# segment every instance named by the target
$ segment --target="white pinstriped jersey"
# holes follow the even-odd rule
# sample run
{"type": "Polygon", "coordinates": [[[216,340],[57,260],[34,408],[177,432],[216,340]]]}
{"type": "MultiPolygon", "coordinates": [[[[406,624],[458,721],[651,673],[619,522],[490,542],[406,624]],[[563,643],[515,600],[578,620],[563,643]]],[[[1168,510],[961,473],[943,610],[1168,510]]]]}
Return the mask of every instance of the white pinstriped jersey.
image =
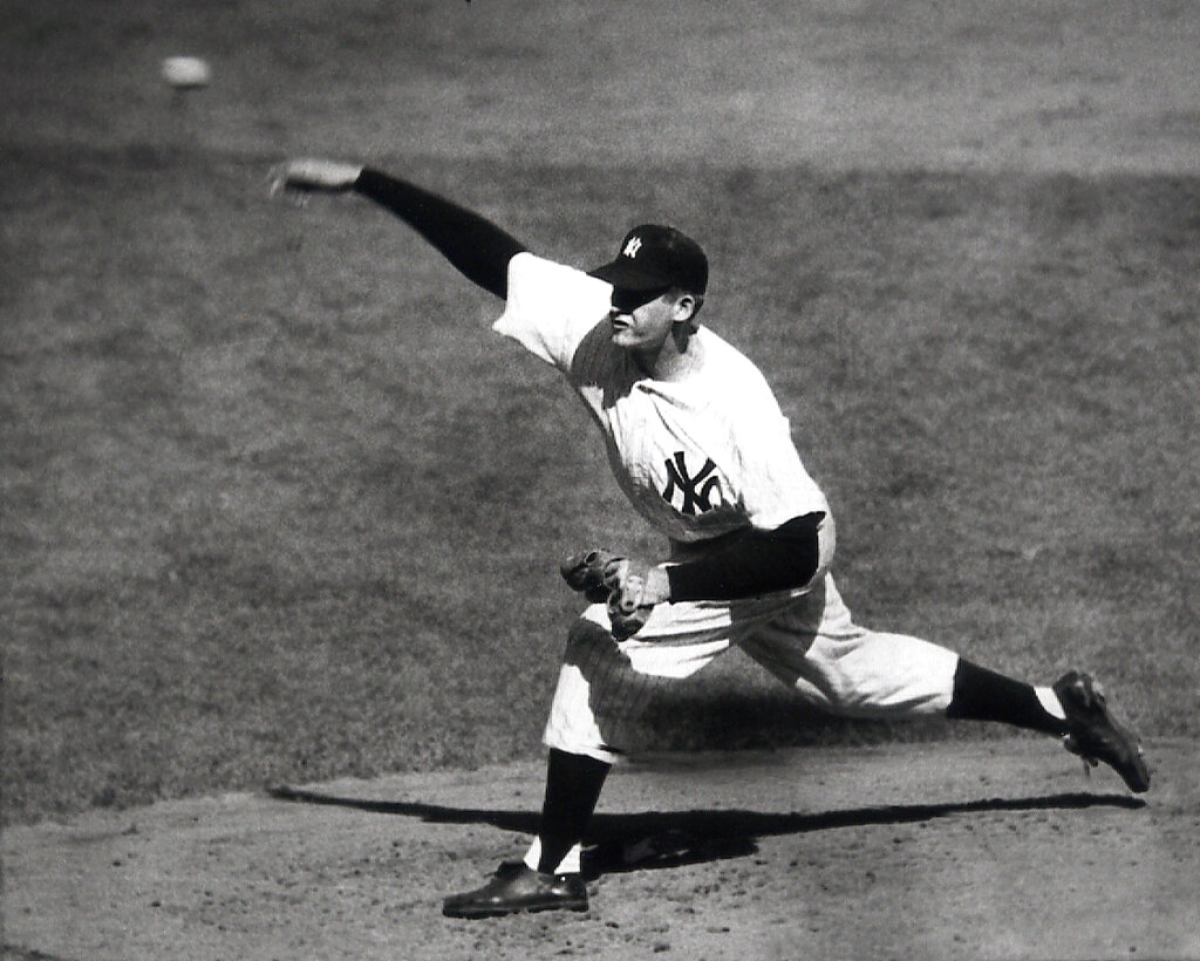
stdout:
{"type": "Polygon", "coordinates": [[[626,351],[611,344],[610,285],[578,270],[522,252],[510,261],[506,309],[493,328],[559,369],[588,408],[605,437],[610,464],[620,488],[650,524],[675,542],[694,543],[747,527],[770,531],[796,516],[829,509],[824,495],[802,464],[791,437],[789,425],[763,376],[746,357],[706,327],[696,331],[702,347],[702,364],[680,381],[665,382],[646,377],[626,351]]]}

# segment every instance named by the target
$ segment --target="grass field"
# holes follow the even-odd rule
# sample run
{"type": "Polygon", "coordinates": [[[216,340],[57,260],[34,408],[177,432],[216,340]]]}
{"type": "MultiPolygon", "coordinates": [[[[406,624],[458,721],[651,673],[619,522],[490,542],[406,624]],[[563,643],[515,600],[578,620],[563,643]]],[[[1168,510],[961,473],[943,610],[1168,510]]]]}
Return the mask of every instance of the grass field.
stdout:
{"type": "MultiPolygon", "coordinates": [[[[305,137],[300,113],[248,126],[231,95],[152,130],[104,108],[104,83],[82,92],[74,129],[63,104],[74,28],[28,12],[17,22],[22,52],[59,80],[22,126],[10,109],[3,128],[0,530],[3,618],[4,819],[11,821],[270,781],[472,765],[537,754],[543,714],[576,601],[557,581],[559,556],[588,544],[660,550],[620,498],[583,412],[546,368],[486,331],[499,305],[471,288],[397,223],[359,199],[322,197],[303,207],[266,198],[267,165],[305,137]]],[[[1196,544],[1199,539],[1197,290],[1200,262],[1200,180],[1194,174],[794,164],[724,157],[539,157],[482,140],[473,159],[420,138],[379,148],[366,67],[331,88],[358,91],[364,156],[490,214],[535,248],[580,265],[599,263],[633,221],[670,219],[704,241],[715,268],[705,319],[762,365],[792,420],[798,445],[839,516],[839,583],[862,622],[925,635],[1006,672],[1045,681],[1070,665],[1094,670],[1146,736],[1200,735],[1196,544]]],[[[650,717],[647,747],[689,747],[939,735],[815,721],[736,659],[650,717]]],[[[363,14],[332,35],[290,30],[295,62],[269,58],[283,100],[333,42],[379,64],[363,14]]],[[[100,47],[131,43],[143,68],[166,43],[142,4],[102,30],[100,47]]],[[[419,57],[382,83],[428,92],[438,74],[419,57]]],[[[315,144],[329,143],[333,108],[329,87],[313,92],[315,144]]],[[[540,40],[492,52],[504,82],[540,40]]],[[[504,102],[463,102],[455,78],[445,108],[492,117],[504,102]]],[[[422,132],[438,129],[436,105],[425,101],[422,132]]],[[[266,4],[244,6],[269,30],[266,4]]],[[[217,30],[194,8],[199,36],[217,30]]],[[[108,76],[86,59],[82,75],[108,76]]],[[[133,84],[132,64],[112,83],[133,84]]],[[[420,6],[428,31],[436,8],[420,6]]]]}

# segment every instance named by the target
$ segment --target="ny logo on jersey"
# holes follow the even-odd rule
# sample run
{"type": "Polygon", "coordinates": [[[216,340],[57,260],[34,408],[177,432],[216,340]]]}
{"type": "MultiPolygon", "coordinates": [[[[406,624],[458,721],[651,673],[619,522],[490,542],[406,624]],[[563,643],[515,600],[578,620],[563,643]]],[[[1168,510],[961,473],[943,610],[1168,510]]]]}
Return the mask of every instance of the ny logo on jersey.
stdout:
{"type": "Polygon", "coordinates": [[[622,251],[623,255],[631,259],[635,258],[643,243],[641,237],[633,236],[627,243],[622,251]]]}
{"type": "Polygon", "coordinates": [[[695,475],[689,475],[684,454],[681,450],[665,461],[668,482],[662,492],[664,499],[683,514],[694,515],[708,511],[720,505],[722,501],[719,478],[711,476],[717,467],[709,457],[695,475]],[[681,495],[682,503],[676,506],[676,494],[681,495]]]}

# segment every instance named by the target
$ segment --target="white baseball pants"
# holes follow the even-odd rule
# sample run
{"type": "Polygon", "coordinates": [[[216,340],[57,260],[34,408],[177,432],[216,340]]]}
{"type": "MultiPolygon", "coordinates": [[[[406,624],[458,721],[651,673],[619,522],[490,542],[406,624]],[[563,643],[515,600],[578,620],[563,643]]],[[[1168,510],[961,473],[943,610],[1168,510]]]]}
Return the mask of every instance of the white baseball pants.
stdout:
{"type": "Polygon", "coordinates": [[[805,594],[732,602],[683,602],[656,606],[643,630],[625,642],[614,642],[604,604],[590,605],[571,630],[544,737],[547,746],[613,763],[622,754],[622,726],[640,715],[655,690],[672,680],[691,677],[735,644],[807,702],[834,714],[870,718],[917,716],[944,712],[950,702],[958,654],[916,637],[870,631],[855,624],[830,575],[820,573],[805,594]]]}

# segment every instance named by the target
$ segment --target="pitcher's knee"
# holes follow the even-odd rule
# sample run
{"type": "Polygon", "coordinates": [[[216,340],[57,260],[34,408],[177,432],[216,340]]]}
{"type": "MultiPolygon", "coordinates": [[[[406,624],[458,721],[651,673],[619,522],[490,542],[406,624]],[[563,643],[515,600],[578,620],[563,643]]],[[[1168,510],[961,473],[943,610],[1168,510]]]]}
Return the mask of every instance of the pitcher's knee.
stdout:
{"type": "Polygon", "coordinates": [[[866,632],[849,643],[839,643],[823,638],[812,648],[797,688],[803,692],[807,688],[813,697],[824,699],[828,710],[841,715],[863,717],[896,717],[931,714],[944,710],[951,695],[957,655],[949,650],[919,639],[903,635],[866,632]]]}
{"type": "Polygon", "coordinates": [[[605,661],[615,663],[621,659],[621,655],[608,629],[585,614],[574,622],[568,632],[566,647],[563,660],[564,664],[572,664],[584,669],[605,661]]]}

